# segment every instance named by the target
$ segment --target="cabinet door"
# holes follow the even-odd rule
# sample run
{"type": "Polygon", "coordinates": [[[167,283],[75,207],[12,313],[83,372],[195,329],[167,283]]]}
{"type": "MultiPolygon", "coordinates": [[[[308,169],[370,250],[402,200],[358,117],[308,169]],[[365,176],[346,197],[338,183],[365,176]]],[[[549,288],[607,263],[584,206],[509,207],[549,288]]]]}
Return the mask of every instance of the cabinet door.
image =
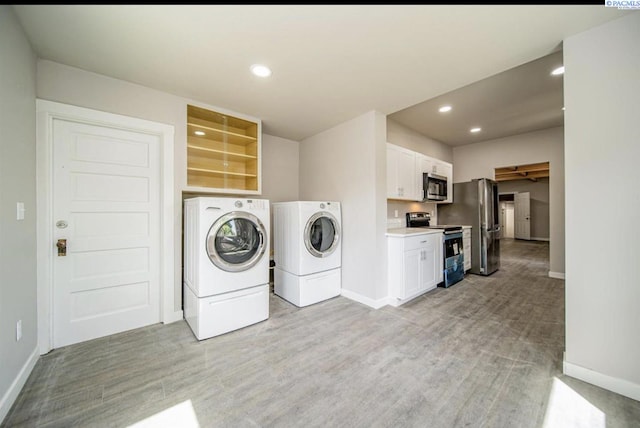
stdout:
{"type": "Polygon", "coordinates": [[[443,176],[447,178],[447,198],[444,202],[450,203],[453,202],[453,165],[450,163],[438,160],[434,160],[433,165],[433,172],[439,175],[443,176]]]}
{"type": "Polygon", "coordinates": [[[444,281],[444,259],[443,242],[444,238],[443,234],[439,234],[434,237],[435,243],[437,251],[436,252],[436,285],[444,281]]]}
{"type": "Polygon", "coordinates": [[[420,266],[420,291],[426,291],[432,288],[436,285],[437,273],[436,265],[437,253],[433,240],[430,239],[427,246],[422,251],[422,258],[420,266]]]}
{"type": "Polygon", "coordinates": [[[403,288],[400,298],[404,299],[414,295],[419,292],[422,285],[421,274],[423,259],[423,248],[411,250],[404,252],[404,281],[403,288]]]}
{"type": "Polygon", "coordinates": [[[425,155],[416,152],[415,172],[416,182],[416,192],[417,200],[421,201],[424,199],[423,182],[423,173],[428,173],[432,172],[432,159],[425,155]]]}
{"type": "Polygon", "coordinates": [[[401,198],[408,200],[417,200],[416,194],[415,171],[415,153],[407,150],[401,150],[398,160],[398,185],[402,191],[401,198]]]}
{"type": "Polygon", "coordinates": [[[387,143],[387,198],[391,199],[412,200],[417,200],[416,194],[415,171],[415,152],[387,143]]]}
{"type": "Polygon", "coordinates": [[[426,291],[436,287],[441,280],[443,268],[442,270],[443,263],[441,256],[441,242],[440,235],[428,235],[426,244],[423,249],[423,258],[421,264],[421,291],[426,291]]]}
{"type": "Polygon", "coordinates": [[[447,199],[444,201],[452,204],[453,200],[453,165],[448,163],[444,163],[443,166],[444,173],[443,175],[447,177],[447,199]]]}
{"type": "Polygon", "coordinates": [[[391,199],[395,199],[399,197],[398,178],[398,163],[399,151],[393,145],[387,144],[387,198],[391,199]]]}
{"type": "Polygon", "coordinates": [[[447,162],[439,160],[440,159],[433,159],[432,165],[432,172],[439,175],[446,176],[447,171],[448,167],[449,164],[447,162]]]}

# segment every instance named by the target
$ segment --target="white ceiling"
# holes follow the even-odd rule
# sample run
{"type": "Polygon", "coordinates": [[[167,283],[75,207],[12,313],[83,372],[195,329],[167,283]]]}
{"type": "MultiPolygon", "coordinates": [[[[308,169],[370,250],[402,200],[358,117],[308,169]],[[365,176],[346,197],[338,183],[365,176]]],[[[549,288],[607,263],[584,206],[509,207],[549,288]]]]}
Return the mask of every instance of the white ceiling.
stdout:
{"type": "MultiPolygon", "coordinates": [[[[372,110],[388,114],[399,112],[396,119],[420,130],[420,121],[398,111],[558,51],[562,39],[630,12],[597,5],[363,5],[19,5],[13,5],[15,12],[39,57],[146,86],[262,119],[264,133],[298,141],[372,110]],[[261,79],[250,74],[249,65],[263,62],[274,71],[269,79],[261,79]]],[[[440,130],[442,137],[429,135],[431,128],[420,132],[451,144],[459,144],[464,139],[440,130]]],[[[487,102],[465,102],[462,97],[452,113],[461,111],[461,105],[487,107],[487,102]]],[[[486,123],[482,139],[501,123],[486,123]]],[[[452,127],[460,126],[468,132],[469,124],[462,120],[452,121],[452,127]]]]}
{"type": "Polygon", "coordinates": [[[462,145],[564,125],[563,101],[563,75],[550,75],[553,70],[563,65],[563,52],[559,51],[471,84],[391,114],[389,118],[431,138],[453,146],[462,145]],[[449,105],[453,108],[447,113],[439,113],[439,106],[449,105]],[[471,134],[470,129],[477,126],[481,128],[480,132],[471,134]]]}

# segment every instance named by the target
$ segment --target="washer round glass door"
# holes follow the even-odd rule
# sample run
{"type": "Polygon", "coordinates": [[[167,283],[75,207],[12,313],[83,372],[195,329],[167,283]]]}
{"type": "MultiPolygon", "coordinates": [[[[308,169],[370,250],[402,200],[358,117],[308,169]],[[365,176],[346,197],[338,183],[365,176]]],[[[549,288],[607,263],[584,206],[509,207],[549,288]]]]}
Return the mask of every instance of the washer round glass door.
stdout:
{"type": "Polygon", "coordinates": [[[312,255],[319,258],[326,257],[333,253],[336,249],[338,245],[340,237],[340,229],[336,218],[331,214],[327,212],[318,212],[309,219],[305,227],[304,236],[304,242],[307,249],[312,255]]]}
{"type": "Polygon", "coordinates": [[[256,264],[265,252],[265,240],[266,232],[263,224],[257,217],[250,213],[244,212],[231,212],[217,219],[209,230],[206,239],[206,246],[208,257],[214,265],[223,270],[231,272],[237,272],[247,270],[256,264]]]}

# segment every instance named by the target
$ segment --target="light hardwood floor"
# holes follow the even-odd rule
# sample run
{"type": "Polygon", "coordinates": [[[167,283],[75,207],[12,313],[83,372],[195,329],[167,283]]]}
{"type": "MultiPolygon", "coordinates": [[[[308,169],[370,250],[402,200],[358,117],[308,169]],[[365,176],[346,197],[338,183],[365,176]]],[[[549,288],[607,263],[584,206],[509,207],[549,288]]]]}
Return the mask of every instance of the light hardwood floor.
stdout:
{"type": "Polygon", "coordinates": [[[198,343],[185,322],[152,326],[59,349],[41,357],[2,427],[124,427],[147,419],[148,426],[157,426],[162,416],[187,409],[172,426],[233,427],[587,427],[640,427],[640,403],[563,375],[561,366],[564,346],[564,281],[548,278],[548,243],[502,240],[502,268],[489,277],[470,275],[448,289],[438,288],[398,308],[387,307],[377,310],[340,297],[300,309],[272,294],[269,320],[198,343]]]}

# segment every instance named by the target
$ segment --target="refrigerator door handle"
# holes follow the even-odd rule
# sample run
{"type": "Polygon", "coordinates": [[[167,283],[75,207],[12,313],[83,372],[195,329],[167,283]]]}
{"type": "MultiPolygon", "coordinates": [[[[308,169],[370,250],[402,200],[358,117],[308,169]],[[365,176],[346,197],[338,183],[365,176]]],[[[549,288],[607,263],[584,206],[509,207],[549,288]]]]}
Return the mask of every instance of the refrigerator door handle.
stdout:
{"type": "Polygon", "coordinates": [[[487,240],[486,236],[482,236],[481,238],[482,242],[480,253],[480,264],[479,269],[480,273],[484,273],[486,271],[487,265],[487,240]]]}

